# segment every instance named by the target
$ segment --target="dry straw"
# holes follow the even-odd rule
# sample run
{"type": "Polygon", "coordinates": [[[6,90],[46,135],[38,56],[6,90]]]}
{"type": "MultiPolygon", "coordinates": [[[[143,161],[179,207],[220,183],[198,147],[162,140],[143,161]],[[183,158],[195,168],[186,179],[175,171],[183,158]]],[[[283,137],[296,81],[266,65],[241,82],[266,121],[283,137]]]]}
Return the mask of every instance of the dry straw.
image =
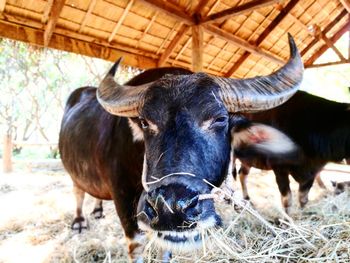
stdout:
{"type": "MultiPolygon", "coordinates": [[[[191,254],[173,254],[172,262],[306,262],[350,262],[350,192],[345,192],[337,196],[330,195],[317,200],[312,200],[303,211],[294,206],[291,215],[287,216],[267,193],[273,193],[278,196],[277,190],[270,189],[263,184],[270,179],[267,175],[257,179],[264,195],[259,195],[256,187],[251,188],[253,200],[257,202],[262,200],[266,194],[265,201],[272,206],[254,208],[248,203],[233,195],[231,205],[224,202],[217,202],[216,207],[223,220],[224,224],[223,228],[202,231],[204,241],[201,248],[191,254]]],[[[29,249],[44,248],[42,262],[127,262],[128,258],[124,236],[112,202],[105,202],[104,207],[105,218],[96,221],[89,213],[93,208],[94,200],[87,198],[86,215],[90,228],[82,234],[74,234],[69,227],[73,219],[74,203],[70,185],[66,184],[58,189],[45,187],[59,180],[64,182],[63,178],[56,177],[47,184],[42,183],[42,178],[38,180],[27,180],[31,187],[26,185],[22,187],[18,184],[19,180],[10,176],[7,184],[16,186],[16,190],[1,193],[0,205],[5,205],[6,200],[22,200],[16,204],[17,210],[7,216],[10,220],[1,222],[0,229],[0,261],[11,262],[4,259],[4,250],[19,245],[15,251],[23,251],[23,244],[27,244],[29,249]],[[17,199],[16,191],[22,197],[26,190],[33,200],[27,198],[17,199]],[[28,212],[20,204],[29,201],[33,202],[27,204],[28,212]]],[[[157,258],[158,249],[151,238],[144,253],[144,262],[160,262],[157,258]]],[[[12,253],[7,253],[9,259],[12,253]]]]}
{"type": "MultiPolygon", "coordinates": [[[[233,197],[234,204],[240,206],[241,211],[237,213],[231,205],[220,203],[218,209],[225,218],[225,227],[218,229],[211,229],[202,234],[207,239],[203,243],[202,249],[188,255],[175,255],[170,262],[350,262],[350,205],[348,192],[337,196],[330,196],[311,205],[303,211],[294,211],[292,218],[281,210],[261,215],[246,202],[242,201],[238,198],[233,197]]],[[[155,256],[157,248],[149,246],[145,255],[147,262],[156,262],[155,256]]]]}
{"type": "MultiPolygon", "coordinates": [[[[286,215],[282,209],[261,210],[262,215],[248,203],[233,195],[231,204],[223,202],[217,202],[217,211],[223,216],[224,226],[218,229],[210,229],[202,232],[203,242],[201,249],[189,254],[173,254],[172,262],[255,262],[345,262],[350,262],[350,211],[349,192],[336,196],[332,195],[310,204],[302,211],[294,209],[291,216],[286,215]],[[239,208],[238,213],[234,206],[239,208]]],[[[127,253],[122,230],[120,225],[115,223],[118,219],[114,212],[113,205],[107,204],[106,218],[99,220],[89,219],[89,230],[81,235],[72,234],[68,224],[61,236],[60,246],[56,247],[56,251],[46,262],[127,262],[127,253]]],[[[160,252],[151,236],[144,253],[144,262],[161,262],[160,252]]]]}

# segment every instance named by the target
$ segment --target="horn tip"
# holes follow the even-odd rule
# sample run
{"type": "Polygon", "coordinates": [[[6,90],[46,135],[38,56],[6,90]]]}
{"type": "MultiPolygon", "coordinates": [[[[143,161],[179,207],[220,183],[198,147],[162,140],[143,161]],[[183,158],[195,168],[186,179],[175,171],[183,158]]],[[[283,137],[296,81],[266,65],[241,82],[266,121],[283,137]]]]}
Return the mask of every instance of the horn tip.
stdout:
{"type": "Polygon", "coordinates": [[[304,67],[303,64],[301,57],[301,56],[298,49],[294,39],[290,33],[288,31],[288,40],[290,48],[290,59],[299,61],[298,64],[302,64],[299,66],[302,68],[304,67]]]}
{"type": "Polygon", "coordinates": [[[296,57],[299,53],[297,46],[294,39],[292,35],[288,32],[288,40],[290,48],[290,54],[291,58],[296,57]]]}
{"type": "Polygon", "coordinates": [[[115,74],[120,64],[123,59],[123,57],[118,58],[117,60],[109,71],[107,75],[110,75],[114,77],[115,74]]]}

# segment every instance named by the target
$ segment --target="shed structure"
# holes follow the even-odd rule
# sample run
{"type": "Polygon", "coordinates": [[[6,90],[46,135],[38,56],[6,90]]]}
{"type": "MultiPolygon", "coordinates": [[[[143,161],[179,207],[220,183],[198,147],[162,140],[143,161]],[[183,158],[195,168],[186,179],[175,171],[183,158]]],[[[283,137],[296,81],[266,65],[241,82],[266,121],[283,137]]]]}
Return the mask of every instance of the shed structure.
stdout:
{"type": "Polygon", "coordinates": [[[302,55],[305,67],[314,67],[316,59],[331,47],[338,56],[338,61],[326,64],[349,63],[349,55],[341,53],[333,44],[350,28],[349,20],[350,4],[349,0],[184,0],[9,0],[0,0],[0,36],[26,42],[37,45],[58,49],[113,61],[123,55],[125,63],[142,69],[161,66],[178,66],[217,75],[242,78],[271,73],[287,60],[289,53],[287,39],[287,32],[292,34],[302,55]]]}

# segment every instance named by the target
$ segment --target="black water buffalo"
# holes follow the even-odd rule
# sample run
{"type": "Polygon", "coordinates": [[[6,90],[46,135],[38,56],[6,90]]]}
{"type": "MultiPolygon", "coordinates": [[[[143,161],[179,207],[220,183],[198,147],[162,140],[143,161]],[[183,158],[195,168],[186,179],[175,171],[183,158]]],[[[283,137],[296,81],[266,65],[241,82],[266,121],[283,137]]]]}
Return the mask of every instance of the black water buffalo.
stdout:
{"type": "Polygon", "coordinates": [[[59,145],[63,163],[73,180],[77,203],[77,211],[72,227],[80,231],[86,224],[81,210],[85,191],[99,199],[93,212],[99,217],[102,211],[102,199],[113,199],[129,245],[129,254],[132,260],[140,259],[142,253],[143,231],[152,232],[158,245],[170,250],[177,249],[181,250],[190,249],[201,243],[201,231],[220,225],[220,218],[216,213],[211,195],[212,186],[219,186],[226,176],[230,158],[231,142],[230,130],[234,123],[233,113],[266,110],[283,103],[295,93],[301,81],[303,73],[303,65],[293,39],[289,36],[291,56],[286,65],[269,76],[240,80],[210,76],[203,73],[191,74],[187,71],[178,69],[156,69],[146,71],[124,85],[119,85],[112,79],[119,63],[114,65],[97,89],[88,87],[75,90],[68,100],[61,126],[59,145]]]}
{"type": "Polygon", "coordinates": [[[242,164],[239,174],[244,197],[249,200],[246,183],[246,178],[249,172],[250,167],[254,167],[267,170],[273,169],[281,195],[283,205],[287,211],[291,204],[291,193],[289,185],[289,173],[299,184],[299,199],[301,208],[308,202],[308,193],[314,181],[315,177],[328,162],[336,162],[350,157],[350,104],[333,102],[307,93],[299,90],[293,97],[284,104],[273,109],[257,113],[245,115],[250,121],[262,123],[273,126],[281,131],[291,138],[298,146],[298,154],[281,159],[279,156],[273,156],[266,157],[248,150],[247,145],[235,148],[235,157],[240,159],[242,164]]]}

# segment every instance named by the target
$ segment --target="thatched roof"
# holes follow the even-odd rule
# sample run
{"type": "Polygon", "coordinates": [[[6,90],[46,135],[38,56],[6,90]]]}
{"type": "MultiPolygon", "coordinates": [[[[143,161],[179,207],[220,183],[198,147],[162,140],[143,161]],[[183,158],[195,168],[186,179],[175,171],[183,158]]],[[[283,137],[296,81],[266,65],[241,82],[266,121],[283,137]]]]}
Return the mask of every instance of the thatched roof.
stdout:
{"type": "Polygon", "coordinates": [[[349,29],[348,0],[278,0],[243,0],[239,1],[225,0],[170,0],[166,1],[158,0],[46,0],[0,0],[0,36],[27,42],[38,45],[60,49],[113,61],[123,55],[124,63],[141,68],[174,65],[192,69],[192,53],[196,56],[195,63],[199,64],[194,66],[212,74],[239,77],[253,76],[259,74],[267,74],[281,65],[288,57],[287,31],[292,34],[302,55],[306,67],[313,66],[315,60],[329,48],[333,48],[339,57],[339,63],[347,63],[350,59],[334,48],[334,43],[349,29]],[[199,54],[203,54],[202,65],[199,54]]]}

